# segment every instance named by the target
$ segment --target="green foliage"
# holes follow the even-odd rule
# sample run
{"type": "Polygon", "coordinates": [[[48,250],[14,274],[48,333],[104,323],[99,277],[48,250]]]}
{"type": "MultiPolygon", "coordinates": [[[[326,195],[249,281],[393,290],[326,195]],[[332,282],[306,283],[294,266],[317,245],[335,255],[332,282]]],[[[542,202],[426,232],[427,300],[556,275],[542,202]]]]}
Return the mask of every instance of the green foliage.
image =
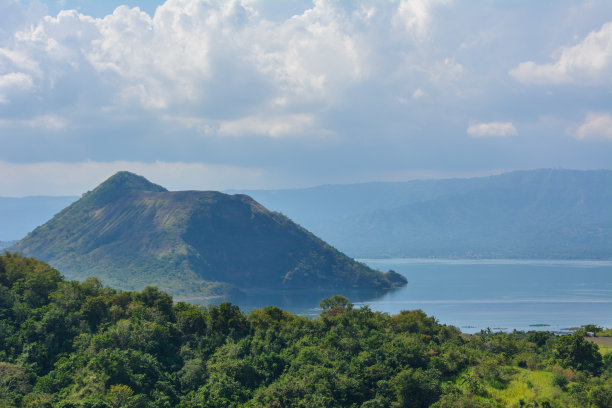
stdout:
{"type": "Polygon", "coordinates": [[[327,298],[322,299],[319,303],[320,308],[326,312],[332,309],[336,308],[340,308],[345,311],[347,308],[352,308],[353,305],[350,303],[348,298],[342,295],[334,295],[334,296],[327,298]]]}
{"type": "Polygon", "coordinates": [[[395,407],[417,408],[426,407],[437,401],[441,393],[440,374],[437,370],[430,370],[424,371],[420,368],[414,369],[410,368],[406,368],[391,380],[392,387],[396,390],[396,402],[392,405],[395,407]]]}
{"type": "Polygon", "coordinates": [[[367,407],[371,408],[420,407],[481,407],[522,406],[609,407],[612,396],[612,356],[597,360],[596,350],[578,334],[563,337],[547,333],[482,333],[464,338],[456,328],[442,325],[421,311],[405,311],[393,316],[363,308],[353,309],[345,296],[337,295],[320,302],[325,312],[315,319],[296,316],[271,305],[245,315],[237,306],[227,303],[206,308],[172,300],[170,296],[151,286],[139,292],[119,292],[102,286],[95,278],[81,283],[66,281],[45,263],[13,254],[0,256],[0,407],[129,407],[133,408],[150,407],[367,407]]]}
{"type": "Polygon", "coordinates": [[[568,385],[569,381],[566,376],[560,373],[555,373],[554,372],[552,381],[554,385],[562,389],[563,389],[568,385]]]}
{"type": "Polygon", "coordinates": [[[612,383],[609,379],[606,383],[593,387],[590,392],[590,400],[593,406],[600,408],[608,407],[612,407],[612,383]]]}
{"type": "Polygon", "coordinates": [[[603,329],[603,328],[599,326],[592,324],[589,324],[582,326],[582,329],[587,332],[591,332],[595,334],[596,335],[604,330],[603,329]]]}
{"type": "Polygon", "coordinates": [[[131,388],[122,384],[111,386],[106,393],[106,399],[111,408],[126,408],[131,406],[132,404],[134,392],[131,388]]]}
{"type": "Polygon", "coordinates": [[[557,343],[553,354],[555,358],[559,360],[562,366],[569,367],[594,374],[599,373],[603,366],[602,357],[596,344],[586,341],[584,337],[585,335],[584,331],[579,331],[571,335],[561,337],[557,343]]]}

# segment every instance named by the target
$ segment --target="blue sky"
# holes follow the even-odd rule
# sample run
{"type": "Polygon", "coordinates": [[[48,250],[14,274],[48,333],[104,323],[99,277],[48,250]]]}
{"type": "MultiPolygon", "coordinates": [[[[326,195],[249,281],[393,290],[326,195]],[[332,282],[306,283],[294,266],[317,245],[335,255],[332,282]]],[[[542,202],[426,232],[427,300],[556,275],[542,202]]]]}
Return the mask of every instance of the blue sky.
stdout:
{"type": "Polygon", "coordinates": [[[125,1],[0,1],[0,196],[80,194],[119,170],[131,170],[171,189],[287,188],[324,184],[486,175],[519,169],[549,168],[612,169],[612,1],[479,1],[425,0],[365,1],[125,1]]]}

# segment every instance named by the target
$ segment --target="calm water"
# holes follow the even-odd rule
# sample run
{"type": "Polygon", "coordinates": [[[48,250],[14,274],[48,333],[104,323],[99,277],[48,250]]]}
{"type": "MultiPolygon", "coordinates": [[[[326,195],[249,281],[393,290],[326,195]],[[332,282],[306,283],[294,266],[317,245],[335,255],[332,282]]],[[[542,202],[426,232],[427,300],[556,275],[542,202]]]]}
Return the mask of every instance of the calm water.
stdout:
{"type": "MultiPolygon", "coordinates": [[[[349,291],[342,292],[358,307],[366,304],[374,310],[393,314],[403,310],[420,309],[437,318],[439,322],[458,326],[463,332],[472,333],[488,328],[495,330],[533,330],[540,329],[557,331],[589,323],[612,328],[612,261],[542,261],[520,260],[435,260],[413,259],[366,259],[361,261],[374,268],[385,271],[391,269],[406,276],[409,282],[404,288],[384,294],[349,291]]],[[[336,292],[306,291],[274,292],[251,292],[245,299],[230,299],[245,310],[272,304],[297,314],[315,315],[319,312],[317,306],[320,299],[336,292]]]]}

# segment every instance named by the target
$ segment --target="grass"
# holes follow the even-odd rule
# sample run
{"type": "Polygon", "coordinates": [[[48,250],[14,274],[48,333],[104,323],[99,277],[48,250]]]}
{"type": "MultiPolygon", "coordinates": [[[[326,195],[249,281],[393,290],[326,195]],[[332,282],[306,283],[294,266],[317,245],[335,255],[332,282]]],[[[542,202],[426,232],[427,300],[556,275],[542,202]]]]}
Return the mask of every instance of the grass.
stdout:
{"type": "Polygon", "coordinates": [[[603,336],[612,337],[612,328],[608,328],[598,332],[597,333],[598,336],[603,336]]]}
{"type": "Polygon", "coordinates": [[[605,345],[599,344],[599,350],[602,355],[602,356],[612,352],[612,345],[605,345]]]}
{"type": "Polygon", "coordinates": [[[589,341],[597,344],[599,348],[599,352],[603,355],[612,352],[612,337],[604,336],[598,333],[598,337],[586,337],[585,339],[589,341]]]}
{"type": "Polygon", "coordinates": [[[535,371],[531,371],[527,369],[512,367],[512,374],[509,376],[506,387],[502,388],[492,386],[488,381],[484,383],[484,390],[483,394],[496,401],[505,407],[536,406],[542,406],[543,402],[547,401],[551,407],[574,407],[573,401],[567,399],[567,395],[563,395],[561,388],[553,383],[553,373],[539,370],[535,371]]]}

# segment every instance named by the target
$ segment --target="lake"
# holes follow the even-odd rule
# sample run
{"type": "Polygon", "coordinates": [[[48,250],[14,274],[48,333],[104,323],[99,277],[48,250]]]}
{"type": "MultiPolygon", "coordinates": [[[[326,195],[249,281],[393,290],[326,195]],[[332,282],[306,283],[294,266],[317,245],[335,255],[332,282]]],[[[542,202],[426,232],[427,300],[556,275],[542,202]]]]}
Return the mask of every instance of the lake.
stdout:
{"type": "MultiPolygon", "coordinates": [[[[362,259],[368,266],[384,271],[392,269],[408,278],[408,286],[384,294],[360,291],[341,291],[358,307],[366,305],[373,310],[395,314],[402,310],[420,309],[433,316],[441,323],[457,326],[464,332],[472,333],[489,328],[495,331],[528,330],[564,331],[569,328],[587,324],[595,324],[605,327],[612,327],[612,261],[471,260],[387,259],[362,259]]],[[[271,304],[296,314],[315,315],[319,313],[317,307],[320,299],[330,296],[339,291],[283,291],[279,292],[258,291],[249,293],[246,298],[229,300],[246,310],[271,304]]]]}

